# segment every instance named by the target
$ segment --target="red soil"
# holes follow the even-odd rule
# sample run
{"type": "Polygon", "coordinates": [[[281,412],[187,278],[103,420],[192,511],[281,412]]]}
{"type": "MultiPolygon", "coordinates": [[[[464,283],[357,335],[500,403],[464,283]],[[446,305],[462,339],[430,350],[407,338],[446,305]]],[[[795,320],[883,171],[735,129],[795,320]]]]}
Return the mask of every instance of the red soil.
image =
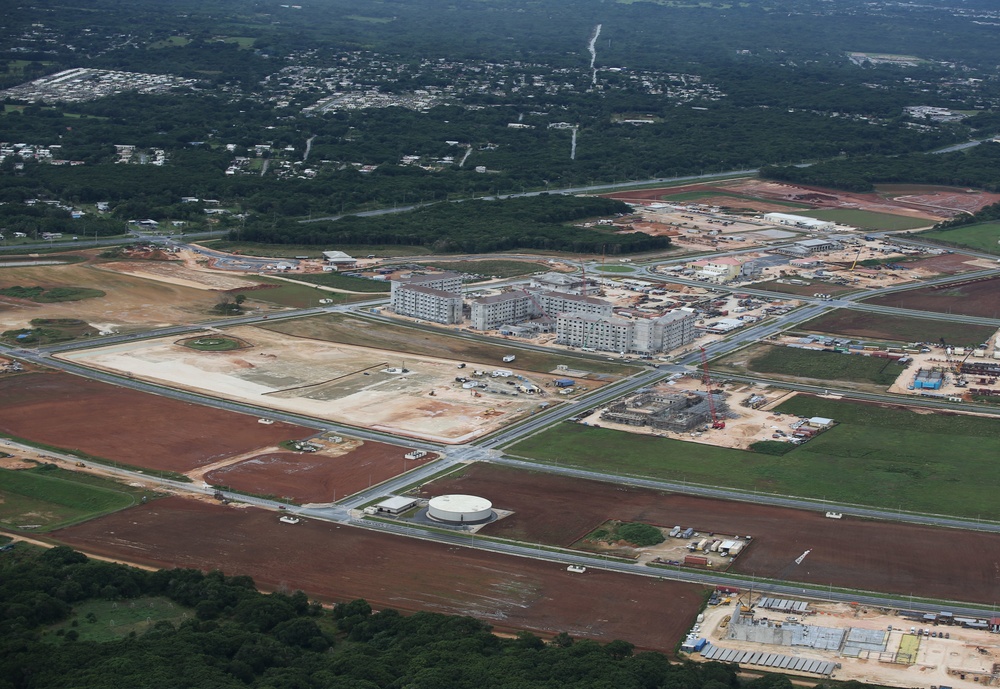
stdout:
{"type": "Polygon", "coordinates": [[[365,598],[375,607],[469,615],[506,629],[527,629],[546,635],[565,631],[571,635],[606,641],[625,639],[645,648],[671,652],[700,609],[702,587],[644,577],[589,570],[581,575],[568,573],[562,565],[406,538],[317,521],[288,525],[279,523],[275,513],[252,508],[240,509],[179,498],[167,498],[55,532],[56,539],[89,553],[156,567],[187,567],[251,575],[264,590],[291,587],[328,602],[365,598]]]}
{"type": "Polygon", "coordinates": [[[609,519],[643,522],[659,526],[687,525],[699,531],[754,536],[751,546],[736,561],[732,571],[817,584],[991,604],[996,596],[998,578],[995,552],[1000,552],[1000,534],[975,533],[889,522],[847,518],[831,521],[823,513],[680,495],[537,472],[521,471],[493,465],[475,464],[457,478],[446,479],[426,486],[423,494],[468,493],[489,498],[497,508],[511,510],[515,513],[482,529],[485,534],[566,547],[609,519]],[[806,549],[812,550],[801,565],[792,564],[806,549]]]}
{"type": "Polygon", "coordinates": [[[65,373],[30,373],[0,377],[0,432],[48,445],[79,451],[105,459],[150,469],[183,472],[259,447],[269,446],[284,440],[309,436],[316,431],[300,426],[277,422],[272,425],[258,424],[255,417],[178,401],[90,380],[65,373]]]}
{"type": "Polygon", "coordinates": [[[1000,317],[1000,277],[957,286],[939,286],[939,288],[928,287],[904,291],[864,300],[872,304],[941,313],[958,314],[979,317],[994,318],[1000,317]]]}
{"type": "MultiPolygon", "coordinates": [[[[404,455],[409,449],[389,444],[366,441],[363,445],[339,457],[288,452],[262,455],[206,473],[205,480],[214,486],[225,486],[232,490],[261,495],[275,495],[290,501],[305,503],[325,503],[337,500],[404,473],[404,455]]],[[[433,453],[420,460],[405,460],[405,469],[409,470],[436,457],[433,453]]]]}

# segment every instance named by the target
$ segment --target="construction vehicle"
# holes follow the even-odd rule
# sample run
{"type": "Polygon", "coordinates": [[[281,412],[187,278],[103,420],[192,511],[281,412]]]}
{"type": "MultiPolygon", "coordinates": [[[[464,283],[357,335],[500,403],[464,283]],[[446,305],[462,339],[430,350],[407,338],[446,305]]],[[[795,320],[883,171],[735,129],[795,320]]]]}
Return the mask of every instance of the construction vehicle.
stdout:
{"type": "Polygon", "coordinates": [[[859,246],[858,250],[849,271],[853,273],[860,257],[863,247],[864,246],[859,246]]]}
{"type": "Polygon", "coordinates": [[[718,418],[715,406],[713,392],[711,386],[711,381],[708,368],[706,351],[704,347],[699,347],[700,351],[703,369],[703,380],[706,386],[707,400],[708,400],[713,429],[725,429],[726,425],[724,420],[718,418]]]}

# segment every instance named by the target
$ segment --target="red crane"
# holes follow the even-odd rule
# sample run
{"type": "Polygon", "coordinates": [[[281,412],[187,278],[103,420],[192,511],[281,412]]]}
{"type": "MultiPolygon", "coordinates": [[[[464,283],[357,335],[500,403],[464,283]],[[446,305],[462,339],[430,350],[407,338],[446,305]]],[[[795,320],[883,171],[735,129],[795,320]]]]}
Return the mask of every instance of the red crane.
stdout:
{"type": "Polygon", "coordinates": [[[709,405],[713,429],[725,429],[725,421],[717,417],[714,401],[714,396],[711,387],[711,381],[707,361],[706,351],[704,347],[699,347],[700,351],[703,369],[703,379],[706,386],[709,405]]]}

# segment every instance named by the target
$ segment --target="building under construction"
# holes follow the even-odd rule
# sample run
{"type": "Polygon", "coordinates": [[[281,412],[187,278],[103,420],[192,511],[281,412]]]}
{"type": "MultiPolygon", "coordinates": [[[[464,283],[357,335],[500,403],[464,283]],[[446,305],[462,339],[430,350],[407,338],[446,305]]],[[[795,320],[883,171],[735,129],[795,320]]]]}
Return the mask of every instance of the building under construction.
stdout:
{"type": "MultiPolygon", "coordinates": [[[[601,414],[601,419],[613,423],[640,427],[647,426],[655,429],[678,433],[685,433],[713,422],[711,406],[706,392],[663,393],[654,391],[647,391],[610,405],[601,414]]],[[[734,418],[724,400],[724,394],[720,392],[712,394],[717,418],[734,418]]]]}

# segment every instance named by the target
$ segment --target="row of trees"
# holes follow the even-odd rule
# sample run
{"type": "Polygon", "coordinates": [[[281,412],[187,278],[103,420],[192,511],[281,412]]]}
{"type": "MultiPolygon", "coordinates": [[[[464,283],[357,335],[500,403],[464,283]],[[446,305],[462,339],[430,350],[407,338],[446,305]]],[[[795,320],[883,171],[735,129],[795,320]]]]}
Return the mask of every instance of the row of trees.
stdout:
{"type": "MultiPolygon", "coordinates": [[[[45,551],[22,545],[0,556],[0,689],[118,688],[126,686],[148,689],[374,689],[400,687],[411,689],[523,689],[554,687],[637,689],[791,689],[789,678],[774,674],[741,685],[735,667],[714,663],[672,663],[661,653],[636,653],[632,643],[617,640],[604,645],[559,634],[548,643],[527,632],[510,639],[495,636],[488,625],[470,618],[427,613],[404,616],[389,608],[375,614],[364,600],[341,604],[328,612],[301,593],[261,595],[249,578],[188,570],[143,571],[112,563],[92,561],[64,546],[45,551]],[[56,636],[50,626],[74,617],[74,606],[87,600],[125,601],[159,595],[189,609],[191,618],[179,624],[161,620],[144,633],[102,643],[82,640],[76,627],[56,636]]],[[[863,689],[866,685],[851,682],[837,685],[849,689],[863,689]]]]}

